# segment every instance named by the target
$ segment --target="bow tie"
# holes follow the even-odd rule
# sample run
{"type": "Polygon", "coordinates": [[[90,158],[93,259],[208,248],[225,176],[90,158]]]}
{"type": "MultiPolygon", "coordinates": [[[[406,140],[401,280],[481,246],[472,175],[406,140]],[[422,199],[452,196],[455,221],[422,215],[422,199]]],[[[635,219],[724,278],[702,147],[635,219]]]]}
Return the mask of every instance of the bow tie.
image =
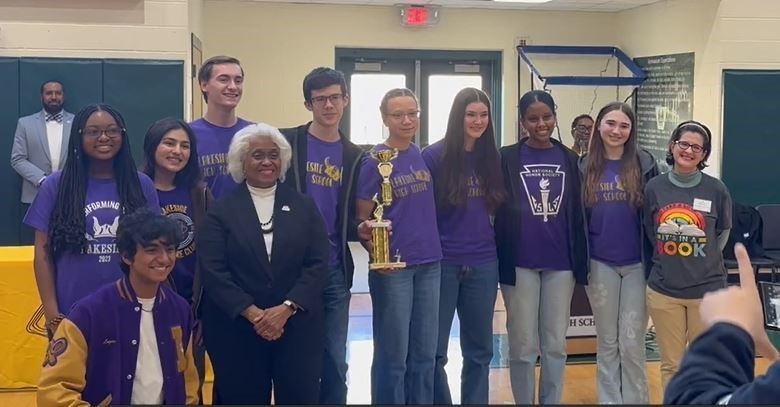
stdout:
{"type": "Polygon", "coordinates": [[[46,113],[45,122],[51,121],[55,121],[58,123],[62,123],[63,117],[63,116],[62,112],[57,112],[59,113],[53,114],[46,113]]]}

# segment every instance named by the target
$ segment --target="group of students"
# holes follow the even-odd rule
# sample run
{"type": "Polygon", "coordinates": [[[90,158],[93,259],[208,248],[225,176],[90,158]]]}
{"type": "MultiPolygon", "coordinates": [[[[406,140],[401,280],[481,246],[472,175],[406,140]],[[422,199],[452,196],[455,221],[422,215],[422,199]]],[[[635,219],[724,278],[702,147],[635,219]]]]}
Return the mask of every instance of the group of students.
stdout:
{"type": "MultiPolygon", "coordinates": [[[[354,264],[346,242],[356,240],[371,246],[371,215],[382,180],[375,160],[340,134],[338,127],[349,97],[343,73],[318,67],[303,80],[304,107],[313,113],[311,123],[279,131],[235,116],[245,75],[237,59],[215,56],[203,64],[198,76],[208,108],[206,117],[189,124],[168,117],[151,125],[144,140],[144,172],[135,170],[123,117],[108,105],[90,105],[75,116],[64,169],[46,178],[24,221],[35,229],[35,274],[51,338],[39,386],[39,406],[83,400],[91,404],[198,403],[204,374],[203,360],[206,347],[215,367],[214,402],[269,403],[272,382],[277,402],[346,404],[346,342],[349,304],[354,264]],[[263,391],[238,387],[254,364],[273,364],[263,391]],[[320,220],[282,218],[308,202],[316,205],[320,220]],[[261,282],[252,276],[254,264],[271,267],[261,282]],[[247,262],[240,256],[268,252],[247,262]],[[319,355],[311,363],[296,355],[319,355]],[[281,240],[296,250],[278,248],[281,240]]],[[[499,283],[506,308],[511,385],[516,404],[533,404],[536,391],[535,366],[541,355],[539,403],[560,403],[571,299],[575,284],[586,285],[598,334],[598,391],[600,403],[648,403],[644,337],[648,312],[652,316],[661,353],[664,386],[674,373],[687,343],[699,333],[698,306],[705,292],[726,286],[726,273],[720,253],[731,226],[731,200],[723,183],[701,172],[711,151],[711,133],[703,123],[684,121],[672,133],[666,158],[673,171],[659,175],[653,157],[637,145],[635,116],[630,106],[616,102],[603,107],[596,118],[588,153],[582,157],[551,137],[558,121],[552,95],[534,90],[520,97],[520,121],[528,136],[509,146],[497,148],[490,100],[482,90],[467,87],[456,94],[443,139],[423,149],[413,143],[419,124],[420,105],[412,90],[401,88],[388,91],[378,106],[389,137],[369,151],[397,150],[390,179],[394,200],[383,212],[392,225],[390,252],[401,255],[405,268],[369,272],[373,317],[372,404],[453,403],[445,369],[454,314],[458,312],[463,366],[460,395],[462,404],[489,403],[489,369],[493,354],[493,312],[499,283]]]]}
{"type": "MultiPolygon", "coordinates": [[[[704,124],[694,121],[681,122],[671,134],[666,160],[673,170],[659,175],[655,159],[638,145],[635,113],[628,104],[617,102],[604,106],[596,117],[588,153],[580,156],[551,137],[558,121],[553,96],[543,91],[531,91],[519,98],[520,121],[528,135],[515,144],[496,148],[489,101],[483,92],[468,87],[455,96],[444,139],[421,150],[412,142],[417,126],[418,102],[410,90],[392,90],[384,98],[380,109],[390,131],[387,140],[373,150],[398,149],[391,181],[394,199],[384,216],[394,222],[390,252],[404,254],[407,268],[368,275],[374,310],[374,362],[372,368],[372,401],[382,403],[451,403],[446,374],[447,346],[454,313],[458,311],[462,352],[461,395],[463,404],[488,403],[488,369],[492,358],[492,315],[498,281],[506,308],[511,388],[516,404],[555,404],[561,401],[571,300],[575,284],[585,285],[594,314],[598,339],[597,384],[600,403],[649,403],[645,363],[645,336],[649,313],[652,317],[660,350],[663,387],[675,373],[688,343],[702,331],[698,307],[705,293],[727,286],[722,254],[731,226],[732,198],[722,182],[702,172],[712,148],[712,134],[704,124]],[[535,368],[540,356],[541,372],[537,391],[535,368]],[[438,302],[438,333],[433,329],[438,302]]],[[[379,189],[380,177],[373,161],[365,160],[358,187],[358,217],[366,220],[373,206],[369,200],[379,189]]],[[[367,228],[361,223],[358,233],[367,241],[367,228]]]]}

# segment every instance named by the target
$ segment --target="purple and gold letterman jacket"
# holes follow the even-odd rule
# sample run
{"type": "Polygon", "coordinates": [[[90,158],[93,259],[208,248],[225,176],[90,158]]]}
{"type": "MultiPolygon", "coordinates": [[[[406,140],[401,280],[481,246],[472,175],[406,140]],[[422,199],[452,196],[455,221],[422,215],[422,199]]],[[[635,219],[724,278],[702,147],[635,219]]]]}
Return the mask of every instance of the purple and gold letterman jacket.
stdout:
{"type": "MultiPolygon", "coordinates": [[[[140,330],[141,306],[126,276],[100,289],[77,303],[59,325],[47,350],[38,386],[37,403],[38,407],[59,406],[89,406],[115,404],[130,404],[137,360],[140,330]]],[[[152,312],[163,376],[163,399],[165,404],[197,404],[198,375],[193,361],[191,337],[192,321],[191,308],[185,300],[161,284],[157,294],[155,305],[152,312]]]]}

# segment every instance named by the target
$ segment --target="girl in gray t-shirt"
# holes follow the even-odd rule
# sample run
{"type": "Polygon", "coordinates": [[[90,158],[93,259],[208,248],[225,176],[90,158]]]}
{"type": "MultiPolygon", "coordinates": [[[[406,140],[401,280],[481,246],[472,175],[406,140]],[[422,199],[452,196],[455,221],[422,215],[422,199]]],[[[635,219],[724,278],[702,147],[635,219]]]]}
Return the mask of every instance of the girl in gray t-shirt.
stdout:
{"type": "Polygon", "coordinates": [[[649,181],[645,189],[645,229],[651,241],[655,243],[652,268],[648,279],[647,300],[648,310],[655,326],[661,357],[662,384],[664,388],[676,371],[686,347],[700,332],[699,304],[705,293],[725,287],[727,271],[723,263],[722,249],[726,242],[731,225],[732,202],[729,192],[721,181],[701,172],[711,151],[711,133],[707,127],[695,120],[679,124],[672,134],[666,159],[673,169],[649,181]]]}

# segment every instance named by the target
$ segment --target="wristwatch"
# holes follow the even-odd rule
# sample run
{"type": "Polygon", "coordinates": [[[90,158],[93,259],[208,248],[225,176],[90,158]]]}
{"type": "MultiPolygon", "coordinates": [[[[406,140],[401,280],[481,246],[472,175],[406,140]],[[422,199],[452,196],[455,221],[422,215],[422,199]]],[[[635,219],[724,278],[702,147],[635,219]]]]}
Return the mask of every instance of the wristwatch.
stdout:
{"type": "Polygon", "coordinates": [[[292,315],[295,315],[297,312],[299,307],[296,304],[289,300],[285,300],[282,304],[288,307],[292,310],[292,315]]]}

